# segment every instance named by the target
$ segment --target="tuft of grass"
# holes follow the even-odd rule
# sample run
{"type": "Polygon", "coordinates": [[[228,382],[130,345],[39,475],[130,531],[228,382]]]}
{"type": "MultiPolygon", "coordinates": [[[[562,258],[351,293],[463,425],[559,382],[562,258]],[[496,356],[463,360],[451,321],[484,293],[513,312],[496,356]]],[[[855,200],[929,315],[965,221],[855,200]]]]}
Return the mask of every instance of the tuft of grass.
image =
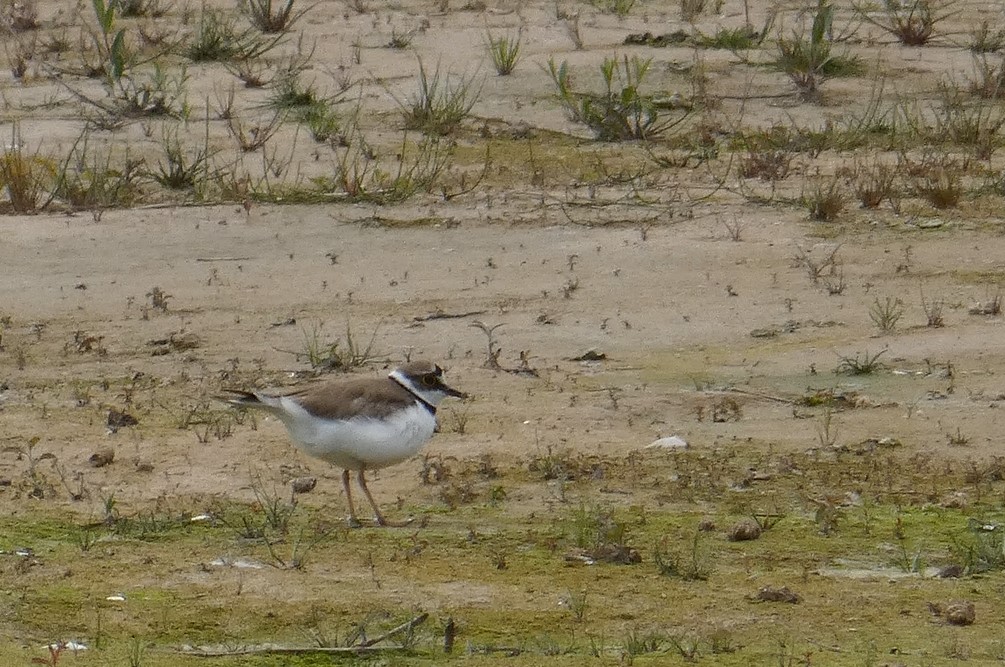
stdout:
{"type": "Polygon", "coordinates": [[[372,362],[379,357],[374,351],[374,345],[379,326],[375,328],[366,344],[361,344],[352,331],[351,325],[347,322],[344,338],[331,341],[323,334],[324,323],[314,322],[309,329],[302,329],[302,349],[297,356],[306,360],[314,370],[322,372],[351,370],[372,362]]]}
{"type": "Polygon", "coordinates": [[[623,58],[607,57],[599,67],[604,90],[599,94],[574,91],[567,61],[558,66],[553,59],[549,59],[548,70],[557,91],[559,100],[574,121],[585,124],[600,141],[650,140],[659,138],[687,118],[690,112],[669,101],[665,101],[654,95],[640,92],[652,65],[652,59],[624,56],[623,58]]]}
{"type": "Polygon", "coordinates": [[[439,66],[430,74],[426,69],[421,59],[419,59],[418,88],[415,94],[399,102],[404,120],[405,130],[417,130],[428,135],[444,136],[453,132],[469,114],[481,92],[480,87],[476,87],[474,78],[462,77],[451,82],[449,73],[444,73],[439,66]]]}
{"type": "Polygon", "coordinates": [[[53,191],[55,197],[61,200],[74,209],[96,211],[98,215],[105,208],[128,206],[137,201],[141,194],[139,184],[142,160],[131,159],[127,149],[120,160],[113,159],[113,150],[90,147],[89,133],[84,132],[75,141],[59,170],[53,191]]]}
{"type": "Polygon", "coordinates": [[[870,307],[869,312],[870,319],[883,335],[893,332],[904,313],[904,305],[901,299],[887,296],[882,302],[879,298],[875,298],[873,303],[870,307]]]}
{"type": "Polygon", "coordinates": [[[1005,82],[1005,69],[998,67],[995,71],[987,72],[988,79],[972,82],[972,91],[983,99],[969,100],[958,87],[947,85],[941,89],[942,99],[931,109],[934,122],[928,133],[932,142],[965,146],[972,149],[979,159],[989,160],[994,152],[1002,143],[1002,129],[1005,125],[1005,113],[995,99],[999,94],[999,76],[1005,82]]]}
{"type": "Polygon", "coordinates": [[[308,11],[310,7],[294,12],[294,0],[279,1],[274,4],[272,0],[242,0],[239,5],[240,12],[248,19],[250,23],[263,33],[268,34],[280,34],[285,33],[292,29],[294,23],[308,11]]]}
{"type": "MultiPolygon", "coordinates": [[[[709,4],[708,0],[680,0],[680,17],[682,21],[692,23],[709,9],[709,4]]],[[[720,8],[722,4],[721,0],[715,0],[714,6],[716,11],[720,8]]]]}
{"type": "Polygon", "coordinates": [[[686,581],[707,581],[715,570],[713,555],[704,543],[702,531],[697,530],[686,546],[671,546],[671,544],[680,544],[679,540],[672,539],[668,536],[664,536],[653,548],[653,559],[659,573],[663,576],[682,579],[686,581]]]}
{"type": "Polygon", "coordinates": [[[922,308],[926,316],[926,326],[935,328],[944,326],[945,324],[943,313],[945,303],[944,299],[939,298],[932,300],[927,299],[922,289],[921,294],[921,300],[922,308]]]}
{"type": "Polygon", "coordinates": [[[208,170],[210,155],[208,147],[204,146],[191,152],[184,148],[176,130],[165,130],[161,142],[164,159],[158,162],[157,171],[149,174],[161,186],[174,190],[194,190],[199,182],[205,179],[208,170]]]}
{"type": "Polygon", "coordinates": [[[114,100],[113,108],[98,103],[99,108],[109,113],[117,120],[122,116],[166,116],[176,118],[187,118],[190,112],[186,97],[188,77],[187,69],[184,65],[174,72],[162,67],[159,63],[154,63],[152,70],[140,73],[131,73],[107,82],[108,89],[114,100]]]}
{"type": "Polygon", "coordinates": [[[261,64],[251,61],[243,60],[231,65],[228,64],[228,70],[242,82],[245,88],[260,88],[265,86],[268,82],[267,74],[268,68],[261,64]]]}
{"type": "Polygon", "coordinates": [[[762,151],[750,150],[745,157],[740,160],[739,172],[743,178],[755,178],[768,182],[774,182],[783,180],[789,175],[794,154],[790,151],[784,150],[766,150],[762,151]]]}
{"type": "Polygon", "coordinates": [[[487,48],[495,70],[499,76],[507,76],[513,72],[520,57],[522,36],[519,32],[515,38],[509,35],[498,37],[493,36],[490,31],[487,36],[487,48]]]}
{"type": "Polygon", "coordinates": [[[342,125],[341,119],[331,103],[321,102],[308,107],[303,114],[303,121],[307,126],[312,138],[319,143],[332,143],[341,140],[340,130],[342,125]]]}
{"type": "Polygon", "coordinates": [[[339,122],[334,107],[340,100],[338,96],[331,98],[322,95],[313,84],[305,85],[297,75],[290,74],[275,77],[275,82],[269,104],[280,112],[288,112],[296,120],[307,124],[314,138],[318,141],[328,141],[338,130],[339,122]]]}
{"type": "Polygon", "coordinates": [[[627,17],[635,5],[636,0],[590,0],[590,4],[605,13],[613,14],[621,18],[627,17]]]}
{"type": "Polygon", "coordinates": [[[858,56],[834,53],[833,23],[835,8],[826,0],[818,0],[807,36],[805,26],[786,37],[781,35],[777,40],[777,54],[772,66],[786,74],[797,88],[802,98],[809,100],[817,100],[820,88],[825,79],[860,75],[864,69],[858,56]]]}
{"type": "Polygon", "coordinates": [[[281,127],[284,117],[283,112],[276,112],[271,119],[264,123],[246,124],[238,118],[231,115],[226,118],[228,131],[233,136],[242,152],[252,152],[264,147],[269,140],[278,132],[281,127]]]}
{"type": "Polygon", "coordinates": [[[33,152],[26,151],[15,126],[11,145],[0,154],[0,193],[5,193],[9,208],[16,213],[34,213],[45,207],[51,199],[50,191],[57,177],[57,166],[50,157],[42,153],[40,149],[33,152]]]}
{"type": "Polygon", "coordinates": [[[969,34],[970,38],[967,48],[975,54],[983,54],[997,52],[1005,49],[1005,29],[998,28],[986,19],[982,19],[976,27],[971,30],[969,34]]]}
{"type": "Polygon", "coordinates": [[[723,49],[735,52],[744,51],[760,47],[766,36],[771,24],[767,24],[764,30],[760,31],[749,25],[732,28],[721,27],[712,35],[704,35],[699,32],[694,39],[695,44],[701,48],[712,49],[723,49]]]}
{"type": "Polygon", "coordinates": [[[1,0],[0,5],[0,29],[14,34],[37,30],[39,26],[36,0],[1,0]]]}
{"type": "Polygon", "coordinates": [[[896,38],[901,44],[909,46],[922,46],[931,42],[934,37],[938,24],[960,13],[955,8],[956,0],[883,0],[879,16],[874,15],[869,5],[858,4],[854,5],[856,11],[863,20],[880,28],[896,38]]]}
{"type": "Polygon", "coordinates": [[[894,166],[877,159],[870,164],[855,163],[851,173],[851,182],[853,191],[862,208],[875,209],[881,205],[884,200],[888,200],[896,207],[896,187],[897,173],[894,166]]]}
{"type": "Polygon", "coordinates": [[[154,18],[158,18],[164,16],[171,9],[171,5],[165,3],[160,0],[111,0],[110,5],[114,7],[117,13],[124,18],[137,18],[141,17],[154,18]]]}
{"type": "Polygon", "coordinates": [[[905,157],[901,158],[901,168],[907,175],[910,180],[913,193],[934,207],[941,210],[957,207],[965,193],[963,177],[966,167],[965,163],[945,153],[932,153],[923,155],[918,161],[905,157]]]}
{"type": "Polygon", "coordinates": [[[263,37],[253,28],[238,30],[235,20],[217,11],[206,10],[201,13],[199,24],[192,40],[182,48],[182,54],[192,62],[225,62],[254,59],[263,55],[277,45],[282,35],[270,38],[263,37]]]}
{"type": "Polygon", "coordinates": [[[401,156],[395,172],[387,172],[380,168],[368,144],[360,138],[349,142],[350,146],[337,157],[333,176],[318,181],[323,189],[339,200],[374,203],[383,205],[405,201],[420,191],[430,192],[453,158],[453,144],[436,137],[426,137],[413,146],[405,132],[397,153],[401,156]]]}
{"type": "Polygon", "coordinates": [[[837,219],[846,206],[847,200],[847,195],[842,186],[839,178],[833,177],[824,181],[819,181],[813,185],[809,195],[804,195],[804,204],[808,210],[810,219],[822,222],[831,222],[837,219]]]}
{"type": "Polygon", "coordinates": [[[969,90],[972,94],[985,99],[999,99],[1005,96],[1005,56],[998,54],[979,53],[974,55],[973,61],[975,76],[969,80],[969,90]]]}
{"type": "Polygon", "coordinates": [[[867,350],[860,354],[856,353],[854,358],[840,355],[838,364],[834,373],[850,375],[868,375],[877,372],[886,366],[879,359],[887,350],[885,349],[871,356],[867,350]]]}
{"type": "Polygon", "coordinates": [[[405,50],[411,46],[415,36],[416,32],[415,30],[400,32],[395,28],[392,28],[392,34],[386,46],[389,48],[397,50],[405,50]]]}
{"type": "Polygon", "coordinates": [[[319,93],[313,84],[304,85],[298,76],[287,77],[281,76],[276,78],[276,83],[270,101],[270,105],[277,109],[303,112],[307,109],[324,102],[324,98],[319,93]]]}
{"type": "Polygon", "coordinates": [[[964,574],[973,575],[993,571],[1000,571],[1005,570],[1005,527],[998,525],[994,522],[971,519],[966,532],[961,536],[953,540],[951,548],[955,560],[963,566],[964,574]]]}
{"type": "Polygon", "coordinates": [[[827,256],[820,260],[813,258],[804,250],[800,247],[796,245],[796,254],[794,258],[795,263],[805,269],[809,277],[814,284],[818,283],[822,276],[827,275],[834,276],[839,272],[843,263],[838,256],[841,246],[839,245],[833,248],[827,256]]]}

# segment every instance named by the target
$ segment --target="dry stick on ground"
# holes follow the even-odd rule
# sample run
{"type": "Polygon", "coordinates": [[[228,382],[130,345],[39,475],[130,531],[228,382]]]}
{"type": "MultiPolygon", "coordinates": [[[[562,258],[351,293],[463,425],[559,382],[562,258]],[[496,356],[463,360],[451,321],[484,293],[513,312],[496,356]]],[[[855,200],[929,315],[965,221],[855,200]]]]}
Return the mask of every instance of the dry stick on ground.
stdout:
{"type": "Polygon", "coordinates": [[[390,638],[410,631],[428,619],[428,613],[422,613],[414,618],[372,639],[366,641],[356,646],[342,647],[328,647],[306,646],[301,647],[273,646],[261,646],[235,649],[231,650],[204,650],[196,649],[175,651],[183,654],[196,657],[219,657],[249,655],[293,655],[317,653],[324,654],[350,654],[373,653],[388,651],[405,650],[405,647],[379,647],[374,645],[390,638]]]}

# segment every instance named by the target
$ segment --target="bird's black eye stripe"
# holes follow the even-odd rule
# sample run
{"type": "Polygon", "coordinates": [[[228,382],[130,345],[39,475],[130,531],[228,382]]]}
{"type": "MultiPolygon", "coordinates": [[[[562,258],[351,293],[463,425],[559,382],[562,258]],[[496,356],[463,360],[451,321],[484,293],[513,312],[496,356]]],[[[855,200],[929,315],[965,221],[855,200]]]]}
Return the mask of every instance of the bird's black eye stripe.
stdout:
{"type": "Polygon", "coordinates": [[[430,373],[423,376],[422,383],[426,386],[433,386],[437,385],[439,380],[438,376],[432,373],[430,373]]]}

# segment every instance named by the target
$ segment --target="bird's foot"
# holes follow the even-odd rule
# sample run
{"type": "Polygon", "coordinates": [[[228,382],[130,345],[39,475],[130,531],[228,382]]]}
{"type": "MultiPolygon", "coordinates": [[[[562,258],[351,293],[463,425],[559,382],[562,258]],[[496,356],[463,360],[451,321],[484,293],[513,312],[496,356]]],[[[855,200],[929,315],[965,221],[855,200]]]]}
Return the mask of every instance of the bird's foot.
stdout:
{"type": "Polygon", "coordinates": [[[349,528],[361,528],[362,524],[359,519],[354,516],[349,516],[346,520],[347,524],[349,528]]]}

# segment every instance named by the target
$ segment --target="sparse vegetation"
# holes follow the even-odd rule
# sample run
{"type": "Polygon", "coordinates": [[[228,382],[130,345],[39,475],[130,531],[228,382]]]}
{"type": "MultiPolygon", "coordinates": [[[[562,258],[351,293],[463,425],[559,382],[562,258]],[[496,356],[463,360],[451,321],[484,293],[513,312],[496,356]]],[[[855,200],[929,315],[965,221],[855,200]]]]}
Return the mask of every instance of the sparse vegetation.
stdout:
{"type": "Polygon", "coordinates": [[[276,46],[280,37],[265,38],[252,28],[239,30],[234,19],[213,10],[204,10],[200,16],[200,20],[193,38],[183,47],[183,55],[193,62],[223,62],[239,60],[247,61],[260,57],[276,46]]]}
{"type": "Polygon", "coordinates": [[[166,131],[161,140],[161,145],[163,152],[163,159],[158,162],[156,172],[151,172],[151,177],[161,185],[167,188],[175,190],[194,190],[199,182],[204,182],[207,178],[207,171],[209,167],[210,151],[206,146],[190,149],[185,147],[177,132],[166,131]]]}
{"type": "Polygon", "coordinates": [[[879,12],[872,11],[872,7],[867,5],[857,5],[856,10],[864,20],[882,29],[894,37],[902,44],[910,46],[922,46],[931,42],[935,35],[937,26],[958,13],[955,0],[883,0],[879,12]]]}
{"type": "Polygon", "coordinates": [[[847,196],[840,178],[834,177],[827,179],[819,180],[813,185],[811,190],[804,200],[811,220],[823,222],[832,222],[836,220],[846,207],[847,196]]]}
{"type": "Polygon", "coordinates": [[[242,0],[239,5],[242,12],[256,28],[263,33],[270,34],[284,33],[291,30],[296,21],[308,11],[309,7],[294,12],[294,0],[277,0],[274,4],[273,0],[242,0]]]}
{"type": "Polygon", "coordinates": [[[709,547],[706,543],[707,537],[700,531],[696,531],[689,540],[679,541],[664,536],[653,549],[653,559],[660,574],[689,581],[704,581],[709,579],[714,572],[714,557],[709,547]]]}
{"type": "Polygon", "coordinates": [[[882,302],[879,298],[875,298],[869,310],[869,315],[872,322],[884,335],[892,332],[902,317],[904,312],[904,306],[902,301],[898,298],[891,297],[887,296],[882,302]]]}
{"type": "MultiPolygon", "coordinates": [[[[874,664],[896,646],[903,661],[1001,663],[1005,649],[994,614],[1003,564],[1005,462],[994,450],[1003,360],[995,345],[1005,280],[998,256],[1003,202],[1002,30],[985,7],[931,3],[931,17],[959,9],[959,16],[904,24],[939,49],[900,48],[890,31],[848,24],[849,6],[681,1],[680,14],[695,23],[672,25],[679,6],[650,0],[567,2],[507,10],[506,3],[249,0],[203,6],[166,0],[87,0],[83,12],[30,0],[0,0],[1,100],[7,132],[0,144],[0,205],[5,263],[0,318],[0,397],[5,429],[0,455],[0,581],[9,641],[0,643],[0,664],[104,663],[143,666],[373,660],[390,663],[623,664],[874,664]],[[344,502],[338,473],[289,449],[275,420],[232,411],[211,397],[226,387],[302,387],[326,371],[382,378],[395,363],[423,358],[439,361],[474,400],[441,406],[434,443],[373,492],[416,520],[407,530],[343,529],[344,502]],[[952,608],[970,610],[970,626],[950,628],[952,608]],[[431,66],[408,70],[413,45],[431,66]]],[[[878,21],[924,13],[910,0],[860,8],[878,21]]]]}
{"type": "Polygon", "coordinates": [[[311,368],[319,372],[345,371],[354,369],[377,360],[381,356],[375,353],[374,348],[377,332],[375,328],[366,344],[361,343],[347,322],[344,338],[329,341],[323,332],[323,323],[315,322],[308,328],[302,329],[303,345],[302,351],[294,353],[299,357],[307,361],[311,368]]]}
{"type": "Polygon", "coordinates": [[[878,359],[888,351],[884,349],[872,355],[867,351],[860,353],[856,353],[854,358],[841,356],[835,372],[840,374],[855,375],[868,375],[876,372],[886,366],[878,359]]]}
{"type": "Polygon", "coordinates": [[[813,100],[818,99],[820,86],[829,78],[859,75],[863,70],[860,60],[856,56],[834,53],[834,6],[825,0],[818,0],[808,32],[805,25],[788,36],[780,35],[777,40],[778,54],[773,64],[779,70],[787,74],[804,99],[813,100]]]}
{"type": "Polygon", "coordinates": [[[15,130],[12,144],[0,154],[0,192],[5,192],[10,210],[16,213],[35,213],[44,205],[57,174],[57,168],[52,159],[39,150],[30,151],[23,145],[20,134],[15,130]]]}
{"type": "Polygon", "coordinates": [[[455,77],[452,81],[450,74],[442,71],[439,66],[430,74],[420,59],[417,91],[403,102],[399,102],[405,122],[405,129],[421,131],[425,134],[443,136],[452,133],[469,114],[480,94],[480,88],[473,77],[455,77]]]}
{"type": "Polygon", "coordinates": [[[856,163],[851,174],[852,187],[862,208],[871,209],[876,209],[886,200],[892,204],[895,210],[899,207],[896,185],[897,181],[897,172],[894,166],[880,160],[875,160],[868,164],[856,163]]]}
{"type": "Polygon", "coordinates": [[[600,94],[580,92],[573,89],[568,63],[564,61],[559,65],[551,58],[548,63],[548,70],[556,89],[559,100],[574,121],[585,124],[600,141],[652,140],[660,138],[680,123],[689,115],[687,109],[677,108],[668,100],[664,101],[652,94],[642,92],[643,84],[651,69],[652,59],[607,57],[599,68],[604,89],[600,94]]]}
{"type": "Polygon", "coordinates": [[[490,31],[487,36],[487,48],[494,68],[498,75],[505,76],[513,72],[520,58],[520,52],[522,41],[522,34],[518,33],[516,37],[507,36],[494,37],[490,31]]]}
{"type": "Polygon", "coordinates": [[[635,5],[636,0],[590,0],[590,3],[602,11],[613,14],[622,18],[628,16],[635,5]]]}

